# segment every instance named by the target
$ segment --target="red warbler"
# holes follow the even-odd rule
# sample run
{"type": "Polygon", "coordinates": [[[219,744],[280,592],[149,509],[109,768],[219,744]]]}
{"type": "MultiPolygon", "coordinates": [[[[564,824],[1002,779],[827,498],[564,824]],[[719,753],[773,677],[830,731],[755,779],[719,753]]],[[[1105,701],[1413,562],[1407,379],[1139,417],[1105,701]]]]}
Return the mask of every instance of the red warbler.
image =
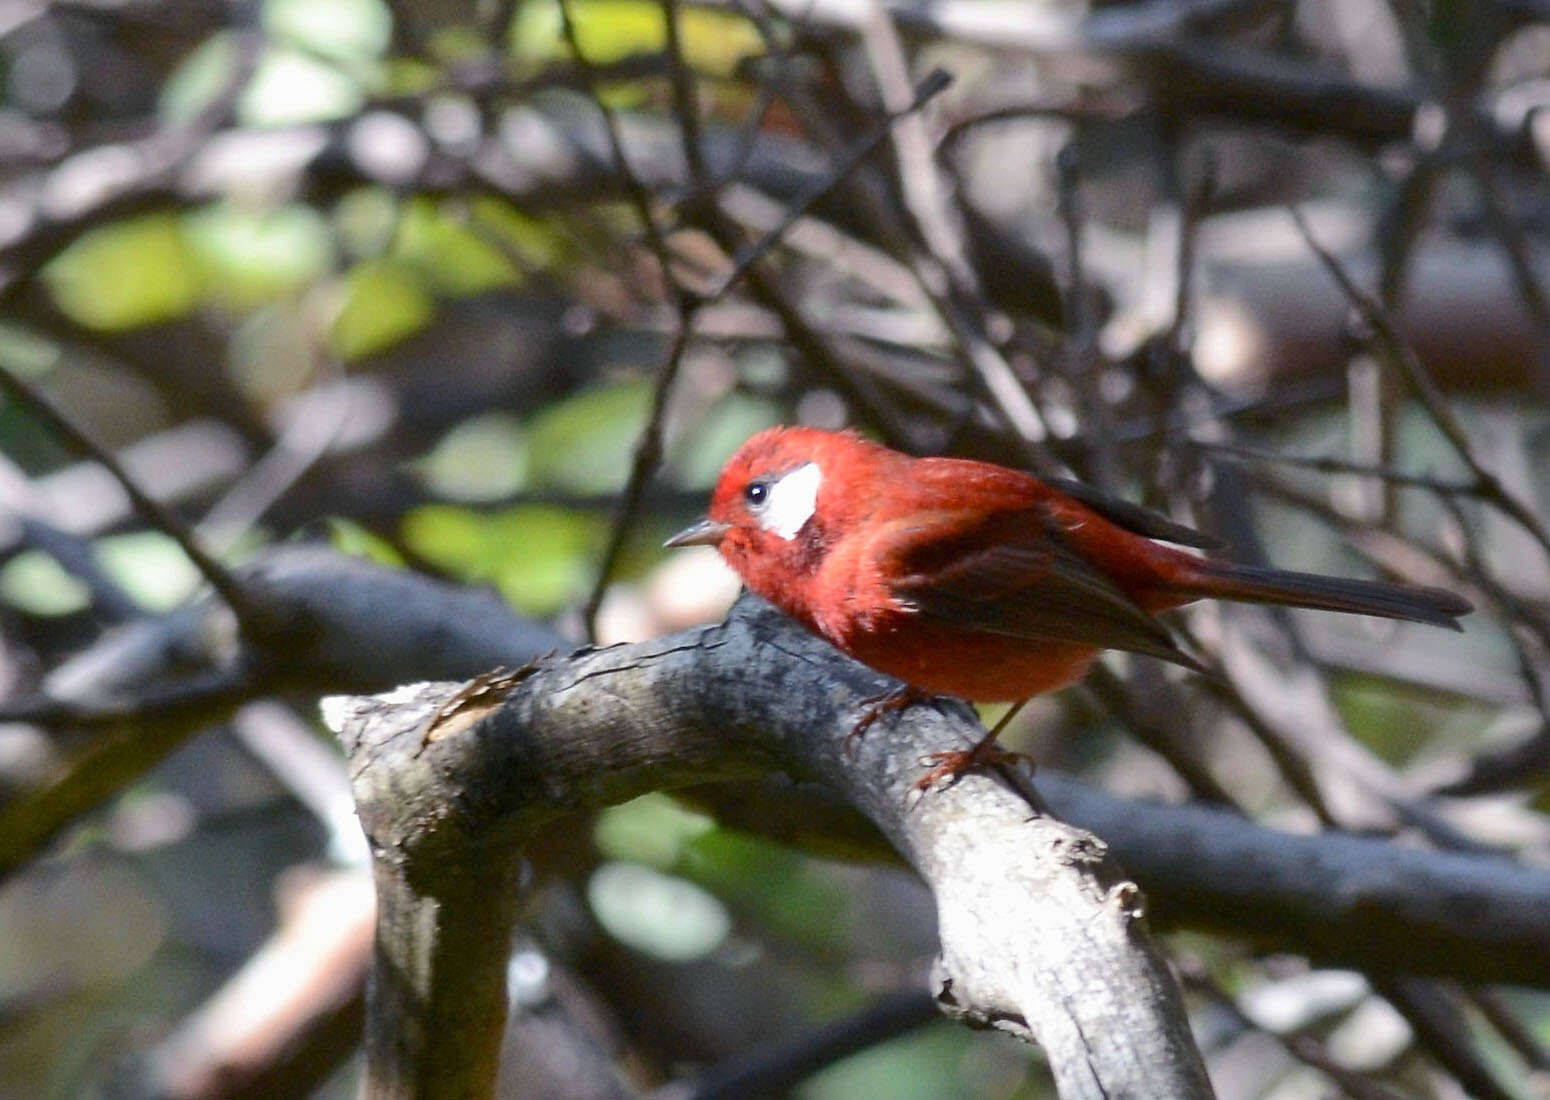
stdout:
{"type": "MultiPolygon", "coordinates": [[[[1075,483],[1043,481],[1017,470],[968,459],[907,456],[852,433],[779,426],[753,435],[723,467],[706,518],[668,541],[668,545],[713,544],[748,587],[851,656],[921,692],[987,701],[1018,701],[1078,681],[1105,648],[1145,654],[1196,668],[1156,615],[1204,597],[1340,611],[1460,628],[1455,619],[1471,610],[1469,602],[1446,590],[1346,579],[1224,562],[1168,544],[1209,547],[1213,540],[1145,509],[1075,483]]],[[[985,759],[989,740],[973,756],[985,759]]]]}

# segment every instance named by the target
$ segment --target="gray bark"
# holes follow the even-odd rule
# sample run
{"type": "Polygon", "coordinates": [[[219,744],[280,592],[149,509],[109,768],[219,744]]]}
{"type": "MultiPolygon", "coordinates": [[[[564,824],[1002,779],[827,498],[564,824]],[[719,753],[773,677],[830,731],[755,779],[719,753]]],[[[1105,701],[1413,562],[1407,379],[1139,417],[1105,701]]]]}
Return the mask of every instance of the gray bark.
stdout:
{"type": "Polygon", "coordinates": [[[643,792],[779,769],[826,783],[869,817],[925,879],[937,900],[942,947],[935,990],[943,1009],[973,1025],[998,1027],[1041,1044],[1064,1097],[1203,1097],[1212,1094],[1176,987],[1146,930],[1141,893],[1121,872],[1100,840],[1045,813],[1025,785],[979,774],[922,795],[912,790],[927,752],[971,742],[980,730],[970,711],[956,705],[919,706],[875,724],[850,754],[844,745],[861,703],[892,683],[847,659],[760,601],[745,596],[723,624],[653,641],[551,658],[507,679],[471,686],[425,684],[376,699],[334,700],[327,708],[349,754],[358,807],[375,857],[379,887],[378,943],[369,1014],[368,1083],[372,1095],[484,1096],[493,1081],[503,997],[503,960],[518,891],[514,880],[520,843],[546,821],[578,808],[615,802],[643,792]]]}

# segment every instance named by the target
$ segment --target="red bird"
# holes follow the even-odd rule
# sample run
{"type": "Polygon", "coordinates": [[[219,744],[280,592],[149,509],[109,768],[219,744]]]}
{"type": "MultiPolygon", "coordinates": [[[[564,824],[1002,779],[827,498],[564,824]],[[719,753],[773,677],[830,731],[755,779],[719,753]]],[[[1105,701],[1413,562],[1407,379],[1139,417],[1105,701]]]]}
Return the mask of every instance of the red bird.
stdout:
{"type": "MultiPolygon", "coordinates": [[[[668,545],[713,544],[749,588],[852,657],[901,680],[913,691],[895,693],[893,705],[925,693],[1016,703],[1079,680],[1105,648],[1146,654],[1199,669],[1155,615],[1205,597],[1331,610],[1429,623],[1454,629],[1471,604],[1445,590],[1329,577],[1222,562],[1163,543],[1210,546],[1211,539],[1149,511],[1074,483],[1042,481],[1020,471],[969,459],[909,457],[852,433],[782,426],[755,434],[725,463],[706,518],[668,541],[668,545]]],[[[937,754],[941,764],[922,783],[997,757],[997,728],[970,752],[937,754]]],[[[858,723],[858,733],[875,717],[875,708],[858,723]]]]}

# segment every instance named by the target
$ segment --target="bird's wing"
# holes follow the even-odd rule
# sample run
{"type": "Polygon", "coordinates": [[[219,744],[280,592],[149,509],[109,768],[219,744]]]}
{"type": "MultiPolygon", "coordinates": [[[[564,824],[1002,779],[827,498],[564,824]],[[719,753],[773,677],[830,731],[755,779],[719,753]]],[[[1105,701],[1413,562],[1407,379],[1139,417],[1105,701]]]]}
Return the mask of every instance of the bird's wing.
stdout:
{"type": "Polygon", "coordinates": [[[1040,508],[993,514],[966,527],[944,515],[937,523],[913,523],[900,529],[887,554],[892,593],[912,606],[919,615],[958,627],[1030,639],[1073,642],[1146,654],[1198,669],[1198,663],[1181,650],[1163,623],[1136,604],[1114,581],[1075,552],[1040,508]]]}
{"type": "Polygon", "coordinates": [[[1044,483],[1080,502],[1121,528],[1148,538],[1208,550],[1221,549],[1222,539],[1178,523],[1153,510],[1118,497],[1114,497],[1081,482],[1062,478],[1044,478],[1044,483]]]}
{"type": "Polygon", "coordinates": [[[1207,550],[1220,548],[1222,542],[1213,536],[1178,523],[1151,509],[1103,492],[1082,482],[1060,478],[1036,479],[1019,471],[978,462],[949,458],[927,458],[914,461],[909,468],[910,487],[920,494],[919,505],[927,508],[947,495],[950,499],[968,490],[979,504],[996,511],[1010,511],[1042,504],[1058,505],[1064,496],[1126,531],[1148,538],[1207,550]]]}

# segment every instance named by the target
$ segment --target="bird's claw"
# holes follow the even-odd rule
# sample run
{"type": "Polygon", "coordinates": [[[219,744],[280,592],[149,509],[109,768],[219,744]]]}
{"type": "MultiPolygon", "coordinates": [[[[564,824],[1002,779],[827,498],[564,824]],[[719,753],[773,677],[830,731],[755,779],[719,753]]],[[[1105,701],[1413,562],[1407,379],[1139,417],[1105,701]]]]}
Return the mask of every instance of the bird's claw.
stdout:
{"type": "Polygon", "coordinates": [[[902,685],[885,693],[862,700],[862,712],[845,739],[844,749],[847,757],[854,758],[858,750],[860,739],[874,722],[886,714],[906,708],[916,703],[928,701],[935,697],[931,694],[909,685],[902,685]]]}
{"type": "Polygon", "coordinates": [[[944,779],[949,787],[976,767],[993,766],[1015,767],[1026,762],[1030,770],[1034,766],[1031,756],[1002,748],[988,737],[966,750],[948,750],[931,753],[922,758],[921,763],[931,768],[912,785],[912,791],[923,793],[931,789],[944,779]]]}

